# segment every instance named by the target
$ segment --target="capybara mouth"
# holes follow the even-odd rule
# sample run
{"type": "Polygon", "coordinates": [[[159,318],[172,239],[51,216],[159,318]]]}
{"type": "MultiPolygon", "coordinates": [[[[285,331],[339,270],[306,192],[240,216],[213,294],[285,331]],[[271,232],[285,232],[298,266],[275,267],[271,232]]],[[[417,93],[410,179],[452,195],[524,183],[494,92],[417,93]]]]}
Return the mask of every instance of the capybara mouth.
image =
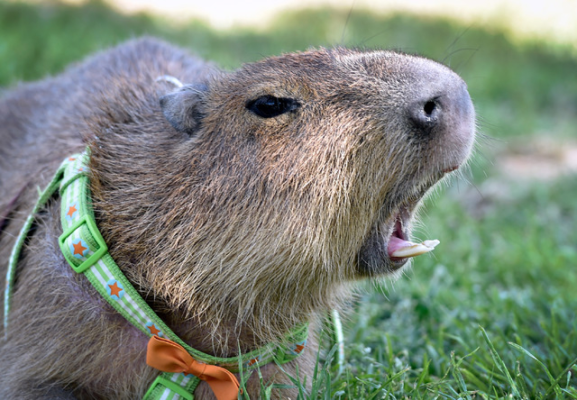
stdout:
{"type": "Polygon", "coordinates": [[[457,170],[461,165],[444,169],[420,190],[418,194],[403,202],[384,220],[380,220],[376,222],[358,254],[358,271],[361,276],[370,276],[381,275],[394,272],[406,265],[411,258],[430,252],[439,244],[440,240],[425,240],[419,244],[410,241],[412,221],[417,207],[426,192],[448,173],[457,170]]]}
{"type": "Polygon", "coordinates": [[[379,275],[393,272],[403,267],[411,257],[398,256],[398,252],[404,248],[413,244],[407,240],[410,236],[410,225],[414,208],[414,205],[403,205],[397,210],[384,222],[377,222],[373,227],[367,239],[358,254],[358,268],[361,275],[379,275]]]}
{"type": "Polygon", "coordinates": [[[394,270],[398,269],[406,264],[410,257],[402,257],[397,254],[399,251],[410,244],[408,240],[410,233],[409,225],[412,217],[412,210],[405,206],[402,206],[396,214],[394,214],[389,223],[385,225],[385,232],[391,232],[385,238],[382,244],[385,253],[388,259],[386,261],[391,264],[394,270]]]}
{"type": "Polygon", "coordinates": [[[405,206],[400,207],[386,222],[377,224],[372,230],[368,238],[362,247],[358,255],[358,267],[361,275],[378,275],[391,273],[400,269],[412,258],[431,251],[440,243],[438,240],[426,240],[420,243],[414,243],[409,240],[410,236],[410,227],[413,216],[414,206],[405,206]]]}
{"type": "Polygon", "coordinates": [[[403,217],[402,219],[403,209],[395,218],[395,223],[392,233],[389,237],[386,246],[389,259],[395,263],[398,263],[402,265],[410,258],[432,251],[440,242],[437,240],[426,240],[421,243],[414,243],[407,240],[407,236],[403,230],[403,217]]]}

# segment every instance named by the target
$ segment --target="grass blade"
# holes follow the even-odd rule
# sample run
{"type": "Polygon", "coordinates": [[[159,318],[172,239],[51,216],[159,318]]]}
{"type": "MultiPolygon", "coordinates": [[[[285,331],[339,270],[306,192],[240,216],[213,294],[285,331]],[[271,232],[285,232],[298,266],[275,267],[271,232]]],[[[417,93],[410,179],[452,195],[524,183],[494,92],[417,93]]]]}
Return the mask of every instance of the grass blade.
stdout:
{"type": "Polygon", "coordinates": [[[504,375],[511,388],[513,397],[522,398],[517,388],[516,384],[512,378],[505,364],[499,355],[487,334],[483,327],[479,326],[484,338],[490,349],[490,353],[496,366],[504,375]]]}

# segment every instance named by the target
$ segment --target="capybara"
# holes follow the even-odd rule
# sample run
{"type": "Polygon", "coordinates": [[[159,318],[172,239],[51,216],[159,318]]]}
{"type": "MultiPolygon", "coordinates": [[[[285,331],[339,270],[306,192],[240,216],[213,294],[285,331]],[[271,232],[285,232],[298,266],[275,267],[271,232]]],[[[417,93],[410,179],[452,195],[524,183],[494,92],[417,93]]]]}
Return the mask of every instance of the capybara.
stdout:
{"type": "MultiPolygon", "coordinates": [[[[297,358],[279,367],[274,361],[259,365],[264,383],[291,383],[288,375],[310,378],[318,349],[317,331],[327,312],[350,302],[355,281],[395,274],[413,256],[432,249],[436,242],[426,241],[420,246],[410,242],[412,219],[422,197],[441,179],[464,164],[472,149],[475,132],[475,112],[464,81],[447,67],[424,58],[390,51],[365,51],[342,48],[320,49],[268,58],[228,72],[156,39],[143,38],[97,54],[57,75],[35,83],[17,84],[0,98],[0,267],[2,286],[15,240],[40,195],[66,157],[86,151],[90,205],[109,254],[150,308],[190,347],[215,357],[233,357],[278,342],[298,327],[309,323],[308,341],[297,358]]],[[[17,262],[7,326],[0,341],[0,399],[141,399],[160,371],[146,364],[148,336],[118,313],[82,273],[74,272],[60,249],[62,195],[56,192],[35,214],[17,262]]],[[[252,373],[243,393],[257,399],[262,391],[258,374],[252,373]]],[[[203,380],[194,391],[195,399],[214,399],[213,388],[203,380]]],[[[299,390],[280,387],[271,393],[278,398],[296,398],[299,390]]]]}

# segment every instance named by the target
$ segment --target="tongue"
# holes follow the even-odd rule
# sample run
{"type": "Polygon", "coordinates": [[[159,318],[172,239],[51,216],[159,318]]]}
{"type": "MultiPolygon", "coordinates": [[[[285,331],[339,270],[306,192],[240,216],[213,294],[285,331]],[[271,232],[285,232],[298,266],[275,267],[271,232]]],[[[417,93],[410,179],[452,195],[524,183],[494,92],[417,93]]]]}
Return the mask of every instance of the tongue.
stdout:
{"type": "Polygon", "coordinates": [[[438,240],[427,240],[419,244],[417,244],[407,241],[395,236],[391,236],[389,240],[387,251],[388,250],[389,257],[398,259],[414,257],[431,251],[440,243],[438,240]]]}

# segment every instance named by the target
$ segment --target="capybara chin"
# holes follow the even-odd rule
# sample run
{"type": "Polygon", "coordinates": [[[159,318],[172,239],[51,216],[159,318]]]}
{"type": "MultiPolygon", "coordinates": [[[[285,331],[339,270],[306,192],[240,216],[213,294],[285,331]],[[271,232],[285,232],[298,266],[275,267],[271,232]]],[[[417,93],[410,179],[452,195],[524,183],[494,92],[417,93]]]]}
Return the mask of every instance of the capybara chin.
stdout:
{"type": "MultiPolygon", "coordinates": [[[[45,187],[64,158],[89,146],[92,201],[98,227],[114,260],[145,299],[180,337],[194,348],[216,356],[230,357],[279,339],[300,324],[310,322],[311,329],[305,354],[283,367],[290,375],[310,376],[317,351],[314,328],[327,311],[349,300],[351,282],[367,277],[377,277],[396,272],[411,258],[395,252],[410,245],[411,221],[421,198],[437,181],[466,162],[474,141],[475,113],[464,81],[447,67],[421,57],[386,51],[364,51],[341,48],[314,50],[268,58],[228,73],[165,43],[142,38],[98,54],[52,78],[35,83],[17,85],[0,99],[0,272],[3,279],[15,238],[38,198],[38,187],[45,187]]],[[[73,272],[58,248],[60,198],[56,195],[38,215],[19,261],[8,330],[0,333],[0,399],[140,399],[159,372],[145,365],[147,337],[128,323],[101,298],[83,275],[73,272]]],[[[264,382],[288,383],[288,379],[274,363],[261,367],[264,382]]],[[[259,375],[253,374],[246,387],[252,398],[260,397],[259,375]]],[[[195,392],[196,399],[214,398],[204,381],[195,392]]],[[[296,398],[297,390],[276,390],[276,396],[296,398]]]]}

